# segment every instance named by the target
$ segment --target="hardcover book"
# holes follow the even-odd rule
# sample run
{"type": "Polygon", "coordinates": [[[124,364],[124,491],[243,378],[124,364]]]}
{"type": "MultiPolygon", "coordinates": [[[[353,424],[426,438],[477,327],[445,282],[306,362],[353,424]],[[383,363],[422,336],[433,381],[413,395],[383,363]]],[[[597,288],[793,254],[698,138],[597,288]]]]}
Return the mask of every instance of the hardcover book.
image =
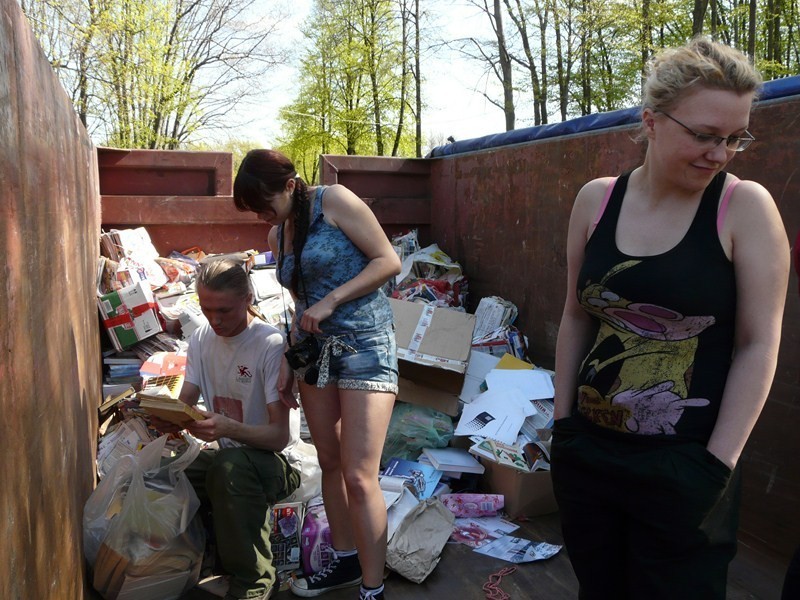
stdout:
{"type": "Polygon", "coordinates": [[[144,392],[140,392],[136,395],[140,402],[140,407],[149,414],[182,427],[186,427],[190,422],[203,420],[206,418],[195,408],[179,400],[166,396],[152,395],[144,392]]]}
{"type": "Polygon", "coordinates": [[[429,458],[432,465],[439,470],[449,472],[461,472],[482,474],[485,469],[467,450],[451,447],[443,448],[426,448],[422,449],[422,453],[429,458]]]}

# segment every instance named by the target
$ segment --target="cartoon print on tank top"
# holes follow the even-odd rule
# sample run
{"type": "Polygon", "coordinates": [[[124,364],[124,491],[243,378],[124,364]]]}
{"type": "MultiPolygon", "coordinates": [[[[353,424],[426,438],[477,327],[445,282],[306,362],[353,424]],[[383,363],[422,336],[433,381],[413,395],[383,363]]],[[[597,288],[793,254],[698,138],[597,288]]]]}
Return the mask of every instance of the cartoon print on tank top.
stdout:
{"type": "Polygon", "coordinates": [[[600,320],[600,328],[594,346],[581,367],[581,380],[589,383],[579,387],[578,410],[586,418],[602,426],[620,431],[642,434],[674,434],[676,426],[686,408],[708,406],[709,400],[701,398],[688,398],[696,349],[698,344],[697,336],[715,322],[714,316],[687,316],[665,307],[644,303],[635,303],[618,296],[605,284],[616,275],[642,261],[631,260],[616,265],[596,284],[587,285],[581,295],[581,304],[600,320]]]}

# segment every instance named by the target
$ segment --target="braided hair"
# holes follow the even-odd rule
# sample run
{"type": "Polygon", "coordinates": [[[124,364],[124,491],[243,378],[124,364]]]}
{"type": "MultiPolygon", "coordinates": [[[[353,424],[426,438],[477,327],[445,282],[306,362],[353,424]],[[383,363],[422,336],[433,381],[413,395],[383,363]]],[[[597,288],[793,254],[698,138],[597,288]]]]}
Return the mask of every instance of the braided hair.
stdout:
{"type": "MultiPolygon", "coordinates": [[[[233,198],[236,209],[243,212],[250,211],[258,213],[264,211],[268,204],[269,199],[285,190],[287,181],[293,178],[296,183],[292,197],[292,214],[294,225],[292,244],[294,263],[291,279],[290,289],[296,297],[300,292],[301,266],[301,254],[307,238],[310,225],[310,201],[307,184],[297,175],[294,165],[285,155],[275,150],[265,149],[256,149],[248,152],[240,166],[235,179],[233,189],[234,194],[233,198]]],[[[279,273],[283,262],[283,241],[281,238],[279,253],[279,273]]]]}

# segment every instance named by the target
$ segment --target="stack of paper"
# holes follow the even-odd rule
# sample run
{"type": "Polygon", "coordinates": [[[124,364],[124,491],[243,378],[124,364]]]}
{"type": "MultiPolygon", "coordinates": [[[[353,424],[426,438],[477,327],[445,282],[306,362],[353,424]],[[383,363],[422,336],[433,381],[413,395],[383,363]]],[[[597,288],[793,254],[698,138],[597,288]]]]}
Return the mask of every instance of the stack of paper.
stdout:
{"type": "Polygon", "coordinates": [[[538,431],[552,428],[554,387],[551,372],[536,368],[531,364],[506,354],[498,360],[473,351],[462,394],[465,404],[454,434],[458,436],[468,436],[474,442],[468,451],[477,456],[523,471],[549,469],[549,445],[540,439],[538,431]]]}
{"type": "Polygon", "coordinates": [[[152,243],[147,230],[143,227],[119,230],[114,229],[101,233],[101,244],[104,255],[118,262],[126,259],[144,270],[147,279],[153,288],[159,288],[167,283],[168,279],[163,269],[155,260],[159,255],[152,243]]]}
{"type": "Polygon", "coordinates": [[[473,340],[478,340],[491,333],[506,326],[511,325],[516,318],[518,313],[517,307],[511,302],[496,296],[482,298],[475,312],[476,318],[476,325],[473,334],[473,340]]]}

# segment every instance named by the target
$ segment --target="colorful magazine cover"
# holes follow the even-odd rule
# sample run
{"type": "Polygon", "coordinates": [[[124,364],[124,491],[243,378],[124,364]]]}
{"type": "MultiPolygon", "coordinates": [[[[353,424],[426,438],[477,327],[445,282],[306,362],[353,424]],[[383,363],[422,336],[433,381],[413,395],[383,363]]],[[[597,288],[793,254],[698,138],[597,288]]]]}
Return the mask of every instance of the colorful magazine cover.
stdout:
{"type": "Polygon", "coordinates": [[[396,458],[391,458],[388,463],[382,474],[398,477],[402,477],[410,480],[412,485],[416,491],[419,499],[423,500],[431,497],[443,473],[436,469],[431,465],[423,464],[418,462],[396,458]]]}

